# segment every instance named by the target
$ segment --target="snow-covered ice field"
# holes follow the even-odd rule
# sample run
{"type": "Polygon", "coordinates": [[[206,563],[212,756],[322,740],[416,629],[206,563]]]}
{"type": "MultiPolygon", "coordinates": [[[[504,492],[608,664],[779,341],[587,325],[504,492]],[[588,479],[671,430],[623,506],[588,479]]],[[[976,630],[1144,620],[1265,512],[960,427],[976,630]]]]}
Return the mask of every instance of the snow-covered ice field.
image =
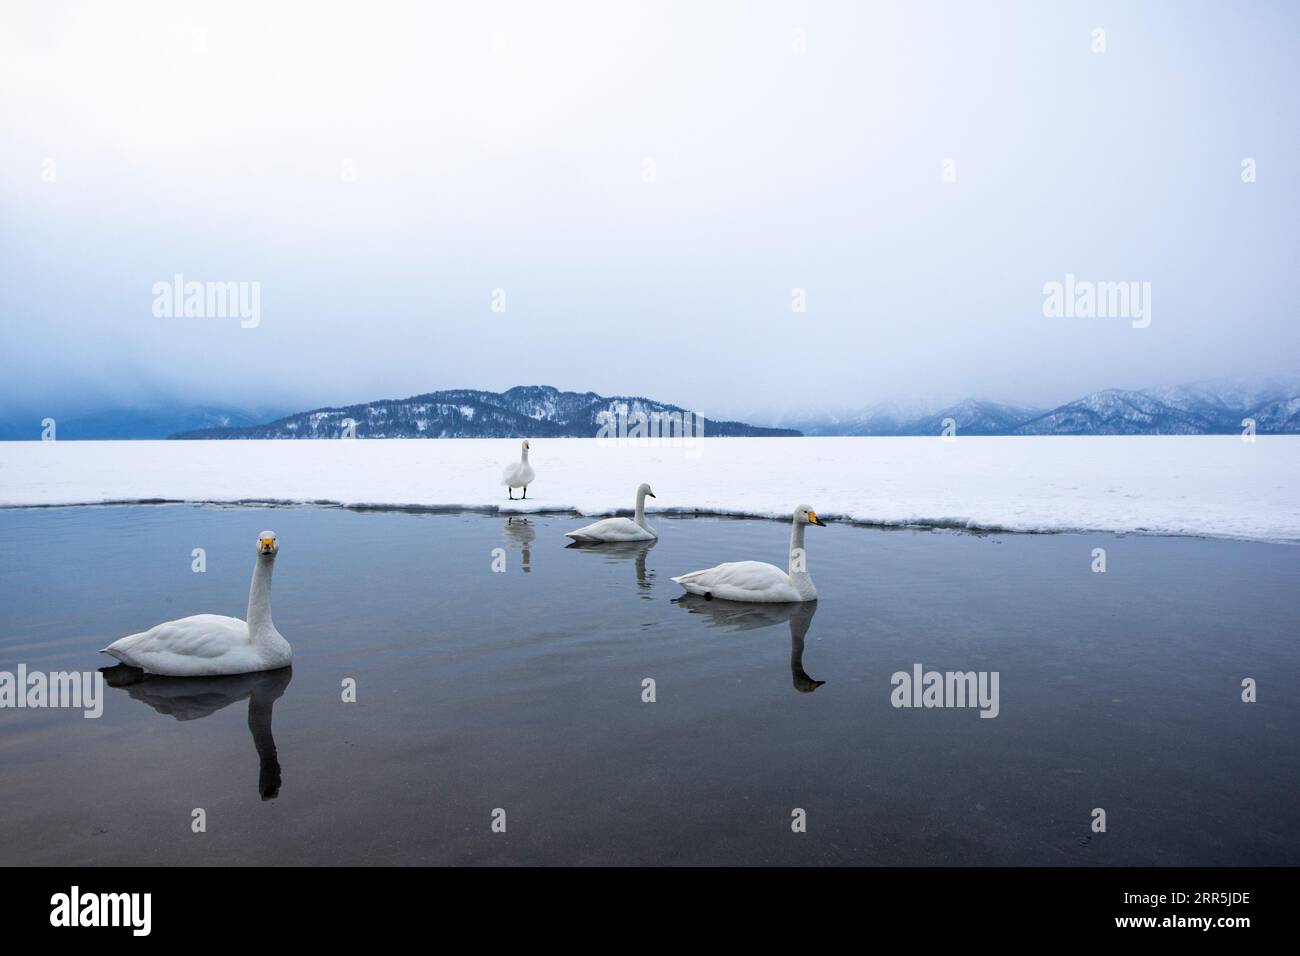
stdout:
{"type": "Polygon", "coordinates": [[[688,445],[620,445],[589,439],[535,440],[529,457],[538,475],[526,501],[509,502],[499,479],[504,465],[519,456],[518,440],[129,441],[124,442],[0,442],[0,507],[156,501],[309,503],[526,512],[571,511],[590,516],[630,510],[636,485],[648,480],[658,495],[648,510],[779,517],[805,502],[829,518],[881,525],[922,525],[1016,531],[1114,531],[1300,541],[1300,437],[1260,436],[1252,443],[1235,436],[1036,437],[959,437],[950,441],[936,438],[720,438],[696,440],[688,445]]]}

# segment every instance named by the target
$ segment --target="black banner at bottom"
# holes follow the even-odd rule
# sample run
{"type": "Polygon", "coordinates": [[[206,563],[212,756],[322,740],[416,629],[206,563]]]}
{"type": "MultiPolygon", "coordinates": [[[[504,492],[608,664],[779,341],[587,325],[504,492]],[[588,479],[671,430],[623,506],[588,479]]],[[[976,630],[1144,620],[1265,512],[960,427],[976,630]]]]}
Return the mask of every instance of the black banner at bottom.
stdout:
{"type": "Polygon", "coordinates": [[[0,908],[7,937],[76,933],[79,940],[158,940],[246,941],[254,926],[258,943],[300,939],[303,931],[325,931],[333,941],[373,939],[376,933],[446,927],[449,922],[491,933],[493,943],[507,934],[573,932],[591,920],[626,923],[630,933],[660,932],[683,920],[700,920],[734,940],[753,935],[768,943],[846,928],[858,935],[910,927],[926,942],[952,937],[991,939],[1041,938],[1041,933],[1182,940],[1194,936],[1225,942],[1279,933],[1289,924],[1295,872],[1288,869],[666,869],[358,869],[354,868],[12,869],[0,908]]]}

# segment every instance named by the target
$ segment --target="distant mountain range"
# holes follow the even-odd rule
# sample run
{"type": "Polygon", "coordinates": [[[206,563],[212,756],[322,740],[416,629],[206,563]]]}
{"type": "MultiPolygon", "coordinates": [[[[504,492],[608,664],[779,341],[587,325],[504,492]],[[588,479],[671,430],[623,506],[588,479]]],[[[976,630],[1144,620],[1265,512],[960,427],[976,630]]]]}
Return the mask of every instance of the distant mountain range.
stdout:
{"type": "MultiPolygon", "coordinates": [[[[353,419],[357,438],[591,437],[624,407],[632,424],[641,416],[688,415],[687,409],[641,397],[565,392],[546,386],[520,386],[500,393],[468,389],[443,390],[398,400],[384,400],[290,414],[193,405],[138,408],[109,408],[56,418],[58,439],[205,439],[336,438],[342,433],[344,420],[353,419]]],[[[939,409],[907,409],[894,405],[877,405],[847,414],[795,417],[765,425],[705,419],[705,436],[785,436],[810,435],[877,436],[940,435],[951,418],[959,435],[1039,435],[1240,434],[1243,419],[1254,419],[1258,434],[1300,434],[1300,380],[1260,380],[1235,378],[1140,390],[1105,389],[1051,409],[970,399],[939,409]]],[[[41,415],[25,414],[0,418],[0,440],[35,440],[41,438],[41,415]]]]}
{"type": "Polygon", "coordinates": [[[946,419],[954,420],[958,435],[1041,435],[1240,434],[1244,418],[1255,419],[1258,434],[1300,434],[1300,381],[1220,379],[1195,384],[1140,390],[1106,389],[1049,410],[971,399],[928,413],[903,412],[894,406],[876,406],[848,415],[800,418],[782,423],[809,435],[934,435],[942,433],[946,419]]]}
{"type": "Polygon", "coordinates": [[[877,405],[848,415],[800,418],[787,424],[807,435],[832,436],[909,436],[942,434],[946,419],[954,419],[959,434],[978,435],[1003,435],[1012,433],[1019,426],[1043,415],[1045,410],[973,399],[968,399],[956,404],[933,411],[920,412],[901,408],[895,405],[877,405]]]}
{"type": "Polygon", "coordinates": [[[621,413],[628,431],[656,416],[681,416],[684,423],[691,423],[690,435],[702,434],[707,437],[798,437],[798,430],[757,426],[733,421],[704,420],[702,432],[695,429],[693,413],[680,407],[633,396],[604,397],[593,393],[564,392],[549,386],[519,386],[500,393],[468,389],[443,390],[398,400],[385,400],[304,412],[259,425],[194,429],[169,436],[180,439],[315,439],[340,437],[348,420],[355,422],[355,438],[413,438],[594,437],[606,423],[617,429],[621,413]]]}

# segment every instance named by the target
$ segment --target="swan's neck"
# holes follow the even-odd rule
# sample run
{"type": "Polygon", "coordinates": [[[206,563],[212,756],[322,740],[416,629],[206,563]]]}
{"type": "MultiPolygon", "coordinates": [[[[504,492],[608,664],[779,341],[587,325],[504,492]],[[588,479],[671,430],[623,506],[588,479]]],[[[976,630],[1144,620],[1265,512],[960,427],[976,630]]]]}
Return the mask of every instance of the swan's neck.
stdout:
{"type": "Polygon", "coordinates": [[[274,559],[259,555],[256,559],[250,590],[246,618],[249,630],[250,638],[255,643],[261,638],[275,633],[271,615],[270,600],[274,559]]]}
{"type": "Polygon", "coordinates": [[[805,525],[795,520],[792,525],[792,529],[789,559],[788,572],[792,577],[798,574],[807,574],[805,543],[804,544],[805,525]]]}
{"type": "Polygon", "coordinates": [[[528,462],[529,449],[527,447],[523,447],[521,451],[521,464],[527,464],[528,462]]]}
{"type": "Polygon", "coordinates": [[[644,491],[639,491],[636,498],[635,515],[634,519],[636,524],[643,528],[647,528],[646,523],[644,509],[646,495],[644,491]]]}

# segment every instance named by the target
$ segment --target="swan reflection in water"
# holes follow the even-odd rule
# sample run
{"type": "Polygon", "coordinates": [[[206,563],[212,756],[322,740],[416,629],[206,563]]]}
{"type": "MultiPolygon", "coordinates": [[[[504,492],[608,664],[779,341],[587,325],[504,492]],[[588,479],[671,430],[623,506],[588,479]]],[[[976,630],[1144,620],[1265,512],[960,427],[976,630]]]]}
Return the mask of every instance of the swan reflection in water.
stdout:
{"type": "Polygon", "coordinates": [[[524,573],[530,573],[531,545],[536,536],[536,530],[528,519],[516,516],[509,516],[503,530],[508,544],[522,552],[522,569],[524,573]]]}
{"type": "Polygon", "coordinates": [[[815,680],[804,670],[803,659],[806,635],[817,607],[817,602],[774,604],[745,603],[708,599],[698,595],[688,594],[672,602],[686,608],[690,613],[704,615],[709,626],[739,631],[768,627],[788,622],[791,642],[791,655],[790,664],[793,686],[798,692],[809,693],[823,685],[826,681],[815,680]]]}
{"type": "Polygon", "coordinates": [[[643,599],[651,599],[650,591],[653,585],[654,572],[646,569],[646,557],[649,551],[657,545],[657,538],[643,541],[621,542],[585,542],[575,541],[567,546],[565,550],[576,550],[603,557],[607,562],[616,563],[630,561],[634,562],[636,580],[643,599]]]}
{"type": "Polygon", "coordinates": [[[131,698],[142,701],[160,714],[182,721],[201,719],[243,699],[248,698],[248,724],[260,762],[258,791],[264,801],[277,798],[281,786],[281,770],[272,733],[272,711],[274,702],[283,695],[292,678],[292,666],[264,672],[207,678],[195,677],[167,677],[149,674],[124,663],[100,669],[108,686],[125,690],[131,698]]]}

